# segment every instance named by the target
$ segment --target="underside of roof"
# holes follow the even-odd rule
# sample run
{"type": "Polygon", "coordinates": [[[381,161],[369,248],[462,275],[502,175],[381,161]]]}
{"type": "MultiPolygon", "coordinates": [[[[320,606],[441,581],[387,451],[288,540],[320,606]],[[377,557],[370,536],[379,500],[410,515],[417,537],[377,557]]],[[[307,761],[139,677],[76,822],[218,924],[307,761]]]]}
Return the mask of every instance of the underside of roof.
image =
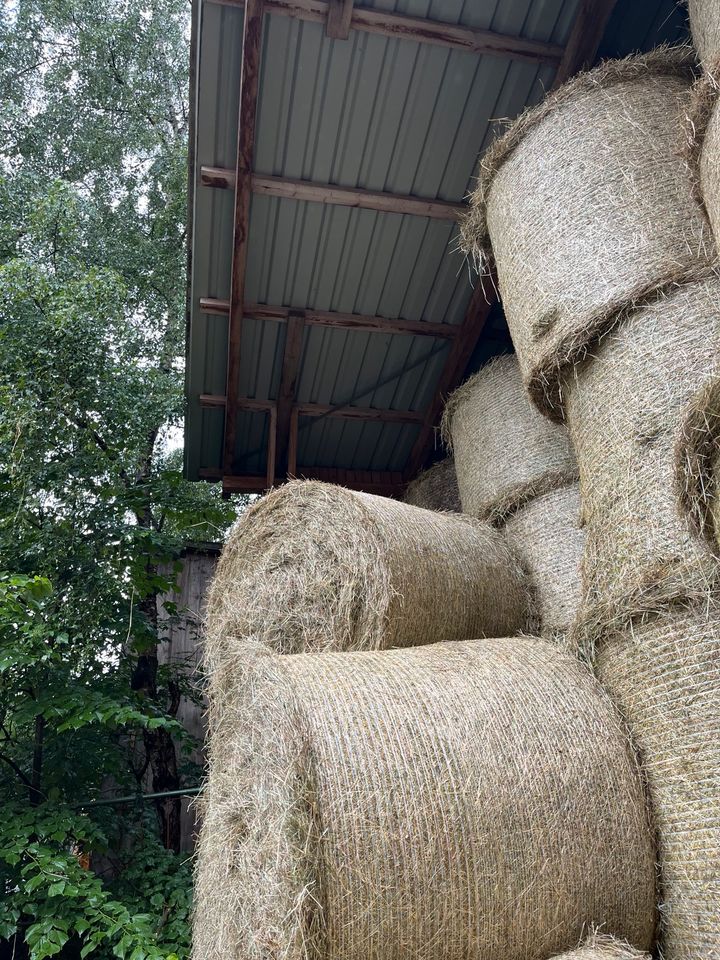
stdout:
{"type": "Polygon", "coordinates": [[[559,77],[566,77],[599,55],[617,56],[685,36],[685,16],[673,0],[389,0],[353,4],[347,0],[196,1],[194,16],[194,128],[191,146],[191,258],[187,377],[186,470],[189,477],[223,481],[226,490],[259,491],[289,475],[314,477],[391,494],[438,454],[436,431],[445,395],[491,355],[512,349],[500,305],[477,285],[457,244],[457,220],[473,182],[478,157],[497,132],[498,122],[537,102],[559,77]]]}

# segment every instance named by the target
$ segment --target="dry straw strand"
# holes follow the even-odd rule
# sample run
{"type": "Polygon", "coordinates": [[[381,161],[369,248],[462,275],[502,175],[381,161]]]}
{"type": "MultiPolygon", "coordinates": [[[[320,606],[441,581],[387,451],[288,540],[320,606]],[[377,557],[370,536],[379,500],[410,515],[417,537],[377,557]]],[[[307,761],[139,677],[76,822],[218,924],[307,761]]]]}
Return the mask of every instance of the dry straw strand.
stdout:
{"type": "Polygon", "coordinates": [[[688,407],[681,425],[676,446],[676,491],[680,505],[696,533],[705,538],[711,549],[717,553],[720,548],[720,372],[716,369],[688,407]]]}
{"type": "Polygon", "coordinates": [[[556,960],[650,960],[649,954],[635,948],[626,942],[619,940],[612,936],[599,933],[594,933],[584,941],[582,945],[553,959],[556,960]]]}
{"type": "Polygon", "coordinates": [[[517,632],[528,624],[529,604],[525,576],[500,533],[487,524],[460,515],[433,512],[393,500],[322,483],[297,481],[282,485],[250,509],[234,527],[219,562],[208,603],[206,659],[211,671],[237,655],[238,638],[256,636],[278,651],[288,653],[327,649],[373,649],[517,632]]]}
{"type": "Polygon", "coordinates": [[[444,440],[453,448],[459,490],[464,512],[499,524],[515,510],[532,499],[577,479],[577,466],[566,430],[562,426],[550,423],[531,406],[524,389],[517,357],[512,355],[499,357],[491,361],[453,393],[446,404],[442,424],[444,440]]]}
{"type": "Polygon", "coordinates": [[[720,937],[720,873],[717,868],[720,845],[720,701],[716,693],[720,687],[720,607],[706,597],[705,603],[691,602],[664,613],[639,617],[615,631],[606,626],[595,650],[596,673],[626,720],[642,760],[659,841],[661,932],[660,947],[663,957],[687,960],[716,956],[720,937]]]}
{"type": "Polygon", "coordinates": [[[569,83],[525,115],[488,152],[482,162],[480,180],[465,227],[466,247],[482,259],[488,236],[492,242],[502,300],[527,387],[533,400],[550,418],[562,418],[561,374],[581,358],[589,345],[617,322],[617,313],[630,304],[639,305],[659,288],[666,289],[704,275],[715,261],[715,249],[705,213],[695,199],[682,152],[681,117],[687,109],[694,56],[690,48],[662,49],[647,55],[609,62],[569,83]]]}
{"type": "Polygon", "coordinates": [[[605,619],[612,619],[617,608],[627,608],[629,598],[642,605],[635,612],[654,609],[668,599],[668,585],[676,584],[682,597],[692,590],[701,593],[715,581],[718,566],[705,540],[697,535],[677,502],[677,448],[687,407],[717,363],[720,338],[720,281],[717,277],[680,288],[668,296],[657,296],[653,303],[631,313],[595,347],[592,356],[575,368],[565,385],[567,423],[580,465],[580,487],[587,540],[583,563],[584,588],[588,606],[605,605],[605,619]]]}
{"type": "Polygon", "coordinates": [[[621,720],[588,669],[551,643],[523,636],[381,651],[262,656],[254,645],[239,660],[238,684],[225,678],[212,740],[208,808],[200,842],[194,951],[195,960],[405,960],[498,960],[543,960],[578,943],[590,928],[609,929],[641,947],[649,946],[654,932],[655,852],[640,775],[621,720]]]}
{"type": "Polygon", "coordinates": [[[458,513],[462,511],[454,461],[452,457],[447,457],[418,475],[408,486],[405,493],[404,501],[412,505],[426,509],[458,513]]]}

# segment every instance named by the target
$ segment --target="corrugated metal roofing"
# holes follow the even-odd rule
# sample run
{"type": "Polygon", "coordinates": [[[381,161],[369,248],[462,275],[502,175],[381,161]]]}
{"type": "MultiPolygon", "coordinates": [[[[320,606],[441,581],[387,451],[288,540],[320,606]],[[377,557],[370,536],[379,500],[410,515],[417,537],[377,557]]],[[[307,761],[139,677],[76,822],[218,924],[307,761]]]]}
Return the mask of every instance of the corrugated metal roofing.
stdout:
{"type": "MultiPolygon", "coordinates": [[[[262,43],[254,169],[258,173],[456,202],[468,195],[478,155],[492,138],[496,119],[513,117],[540,98],[553,79],[553,66],[467,52],[352,30],[346,42],[326,38],[324,24],[266,15],[262,43]]],[[[456,228],[453,222],[259,195],[252,196],[245,298],[249,302],[460,324],[472,293],[467,267],[456,247],[456,228]]],[[[428,408],[450,345],[448,340],[310,326],[305,329],[296,401],[416,411],[428,408]]],[[[226,393],[227,317],[201,312],[200,297],[229,298],[233,229],[233,191],[195,187],[187,389],[186,464],[190,478],[221,469],[224,410],[200,407],[200,395],[226,393]]],[[[198,54],[195,166],[235,166],[243,9],[201,1],[198,54]]],[[[514,36],[565,44],[580,0],[376,0],[363,6],[494,30],[514,36]]],[[[401,471],[417,434],[417,424],[300,418],[297,462],[309,466],[401,471]]],[[[239,396],[274,401],[279,388],[286,324],[275,320],[248,318],[242,324],[239,396]]],[[[666,1],[642,0],[611,20],[612,44],[653,46],[667,31],[666,1]]],[[[269,418],[260,412],[241,412],[238,420],[234,473],[264,474],[269,418]]],[[[475,363],[504,347],[502,313],[496,311],[476,352],[475,363]]]]}

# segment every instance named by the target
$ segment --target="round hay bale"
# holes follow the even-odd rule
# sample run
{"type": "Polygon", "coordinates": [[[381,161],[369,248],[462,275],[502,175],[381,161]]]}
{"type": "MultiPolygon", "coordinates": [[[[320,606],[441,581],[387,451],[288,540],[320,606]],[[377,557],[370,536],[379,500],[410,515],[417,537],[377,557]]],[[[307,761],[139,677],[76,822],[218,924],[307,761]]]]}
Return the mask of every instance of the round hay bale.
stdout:
{"type": "Polygon", "coordinates": [[[693,42],[700,58],[703,63],[720,54],[720,4],[715,0],[688,0],[688,5],[690,24],[693,42]]]}
{"type": "Polygon", "coordinates": [[[529,502],[509,517],[504,530],[511,548],[529,574],[541,636],[564,641],[578,611],[582,597],[581,580],[581,567],[585,536],[580,526],[580,500],[579,487],[576,483],[551,492],[529,502]]]}
{"type": "Polygon", "coordinates": [[[194,957],[198,960],[325,960],[438,960],[542,960],[577,943],[588,928],[604,927],[645,948],[654,932],[655,853],[641,778],[622,722],[590,671],[568,654],[542,639],[520,637],[440,644],[393,651],[276,656],[253,645],[245,650],[224,689],[211,745],[210,774],[195,886],[194,957]]]}
{"type": "Polygon", "coordinates": [[[450,396],[445,408],[442,424],[443,435],[453,451],[461,502],[466,514],[499,522],[526,501],[577,479],[577,467],[567,432],[563,426],[551,423],[532,407],[523,386],[519,364],[514,354],[493,359],[450,396]]]}
{"type": "Polygon", "coordinates": [[[492,244],[503,305],[528,391],[541,409],[551,417],[563,417],[559,373],[581,357],[586,347],[612,325],[617,310],[640,301],[657,287],[696,277],[716,256],[707,219],[695,198],[682,153],[681,118],[687,107],[695,57],[690,47],[677,49],[661,48],[643,56],[608,62],[572,80],[522,116],[482,157],[479,181],[463,231],[465,249],[482,265],[488,257],[488,237],[492,244]]]}
{"type": "Polygon", "coordinates": [[[554,960],[650,960],[650,954],[637,950],[625,942],[610,936],[597,933],[592,935],[579,947],[554,958],[554,960]]]}
{"type": "Polygon", "coordinates": [[[704,207],[716,239],[720,236],[720,111],[718,107],[720,92],[720,54],[716,54],[708,61],[703,77],[695,84],[685,120],[687,161],[697,199],[704,207]]]}
{"type": "Polygon", "coordinates": [[[454,461],[452,457],[447,457],[418,475],[407,487],[404,498],[406,503],[429,510],[458,513],[462,512],[454,461]]]}
{"type": "Polygon", "coordinates": [[[687,407],[716,362],[720,329],[720,278],[685,285],[630,313],[609,333],[565,382],[566,418],[579,463],[583,518],[587,538],[583,564],[584,589],[590,606],[603,602],[610,617],[613,609],[632,600],[636,610],[652,610],[663,597],[694,589],[703,595],[719,570],[705,540],[697,535],[678,504],[676,450],[687,407]]]}
{"type": "Polygon", "coordinates": [[[206,660],[211,669],[236,656],[237,639],[253,635],[283,654],[325,649],[374,649],[518,632],[527,624],[529,603],[525,576],[500,533],[485,524],[460,515],[436,513],[389,499],[318,482],[295,481],[274,490],[247,511],[232,530],[218,564],[208,601],[206,660]]]}
{"type": "Polygon", "coordinates": [[[720,667],[720,608],[706,601],[705,605],[674,606],[670,611],[599,632],[602,640],[596,642],[596,673],[627,721],[645,771],[658,836],[661,891],[662,955],[668,958],[708,958],[716,956],[720,942],[720,873],[717,854],[720,849],[720,667]]]}
{"type": "Polygon", "coordinates": [[[716,554],[720,552],[720,370],[716,369],[689,405],[682,423],[676,446],[676,484],[680,506],[697,534],[704,537],[711,548],[716,554]]]}

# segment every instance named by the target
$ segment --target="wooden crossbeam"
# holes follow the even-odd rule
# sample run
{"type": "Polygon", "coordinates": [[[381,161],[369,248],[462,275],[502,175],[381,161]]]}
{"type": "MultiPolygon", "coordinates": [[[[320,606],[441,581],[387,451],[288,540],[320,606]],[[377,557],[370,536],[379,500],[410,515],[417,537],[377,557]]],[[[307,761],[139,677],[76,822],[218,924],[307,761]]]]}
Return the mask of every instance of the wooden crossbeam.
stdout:
{"type": "Polygon", "coordinates": [[[434,396],[428,408],[418,435],[411,451],[404,473],[406,481],[413,479],[426,461],[434,446],[435,434],[447,396],[460,382],[496,299],[493,295],[486,295],[482,283],[478,281],[461,326],[459,336],[454,340],[439,379],[434,396]]]}
{"type": "MultiPolygon", "coordinates": [[[[358,188],[350,188],[296,179],[253,173],[250,178],[252,191],[257,194],[313,202],[431,218],[456,221],[467,212],[467,204],[421,198],[384,192],[376,192],[358,188]]],[[[203,186],[229,189],[235,187],[235,172],[228,168],[201,166],[200,171],[200,181],[203,186]]]]}
{"type": "MultiPolygon", "coordinates": [[[[340,419],[418,424],[424,422],[425,414],[420,411],[413,411],[350,406],[338,407],[330,405],[314,403],[301,403],[292,407],[299,417],[313,418],[324,417],[340,419]]],[[[278,405],[272,400],[261,400],[254,398],[237,398],[237,409],[249,412],[267,413],[278,405]]],[[[227,404],[225,395],[201,394],[199,400],[202,408],[224,408],[227,404]]]]}
{"type": "Polygon", "coordinates": [[[618,0],[582,0],[574,21],[571,33],[553,83],[553,90],[565,82],[576,73],[593,65],[608,22],[618,0]]]}
{"type": "Polygon", "coordinates": [[[332,39],[348,40],[353,11],[354,0],[329,0],[326,24],[326,36],[332,39]]]}
{"type": "MultiPolygon", "coordinates": [[[[306,325],[318,325],[362,332],[373,332],[389,334],[405,334],[450,339],[455,339],[460,329],[460,325],[405,320],[401,318],[391,319],[377,316],[308,309],[302,311],[306,325]]],[[[286,321],[291,308],[270,305],[246,303],[243,312],[245,317],[286,321]]],[[[199,305],[201,312],[222,315],[229,313],[229,301],[215,298],[200,298],[199,305]]]]}
{"type": "Polygon", "coordinates": [[[303,314],[290,313],[288,317],[282,364],[282,369],[277,402],[276,434],[277,438],[276,456],[279,472],[287,472],[287,456],[290,439],[290,429],[302,353],[303,335],[305,323],[303,314]]]}
{"type": "MultiPolygon", "coordinates": [[[[402,474],[398,472],[336,469],[300,466],[295,473],[298,478],[320,480],[324,482],[338,484],[353,489],[385,496],[398,496],[403,492],[405,485],[402,474]]],[[[200,469],[199,473],[200,479],[213,480],[222,480],[224,493],[263,493],[268,487],[268,477],[263,475],[223,475],[221,470],[200,469]]]]}
{"type": "Polygon", "coordinates": [[[226,392],[229,402],[226,408],[223,460],[225,473],[230,473],[235,449],[237,402],[239,391],[240,349],[246,273],[251,182],[258,94],[259,70],[263,15],[263,0],[246,0],[244,20],[239,105],[237,160],[235,174],[234,228],[233,243],[231,292],[229,308],[228,356],[226,392]]]}
{"type": "MultiPolygon", "coordinates": [[[[538,63],[558,63],[563,55],[563,48],[556,44],[532,40],[488,30],[431,19],[409,16],[366,7],[354,7],[350,22],[350,29],[406,40],[456,49],[475,54],[490,55],[538,63]]],[[[329,0],[266,0],[265,9],[273,15],[290,17],[325,24],[328,18],[329,0]]],[[[229,6],[244,6],[244,0],[211,0],[229,6]]]]}

